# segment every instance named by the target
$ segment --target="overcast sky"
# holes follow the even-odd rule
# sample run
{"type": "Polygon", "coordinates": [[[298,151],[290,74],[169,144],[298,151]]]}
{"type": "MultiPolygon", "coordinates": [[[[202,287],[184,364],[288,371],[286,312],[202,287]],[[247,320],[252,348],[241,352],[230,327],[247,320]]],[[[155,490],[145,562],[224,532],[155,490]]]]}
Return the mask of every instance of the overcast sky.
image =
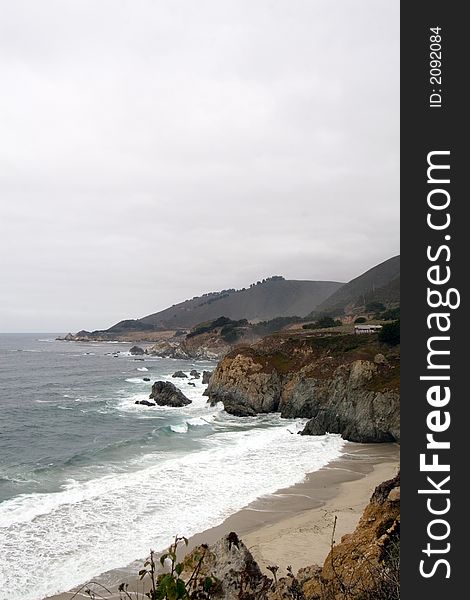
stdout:
{"type": "Polygon", "coordinates": [[[243,286],[274,273],[290,278],[346,281],[399,252],[399,1],[377,0],[0,0],[0,331],[30,331],[61,332],[108,327],[122,318],[137,318],[206,291],[243,286]]]}

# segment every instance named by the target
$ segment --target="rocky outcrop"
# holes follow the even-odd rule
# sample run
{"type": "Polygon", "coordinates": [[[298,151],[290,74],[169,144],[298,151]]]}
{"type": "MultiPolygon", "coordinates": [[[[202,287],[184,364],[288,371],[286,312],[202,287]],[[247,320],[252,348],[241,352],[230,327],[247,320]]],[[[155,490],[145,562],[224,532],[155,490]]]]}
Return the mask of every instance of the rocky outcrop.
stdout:
{"type": "Polygon", "coordinates": [[[145,354],[145,350],[138,346],[134,346],[130,348],[129,353],[133,356],[140,356],[145,354]]]}
{"type": "Polygon", "coordinates": [[[395,477],[377,486],[354,532],[343,536],[340,543],[334,546],[327,557],[322,567],[310,567],[310,573],[298,574],[306,598],[317,600],[333,598],[337,600],[347,600],[365,598],[399,598],[399,555],[400,533],[400,474],[395,477]]]}
{"type": "Polygon", "coordinates": [[[225,317],[221,317],[212,321],[202,323],[191,330],[184,338],[176,335],[172,338],[160,341],[150,348],[149,353],[163,357],[182,359],[211,360],[221,360],[232,348],[241,343],[251,343],[260,338],[247,321],[233,321],[225,317]]]}
{"type": "Polygon", "coordinates": [[[172,382],[158,381],[152,385],[152,390],[149,398],[154,400],[159,406],[180,407],[191,404],[191,400],[186,397],[172,382]]]}
{"type": "Polygon", "coordinates": [[[145,405],[146,406],[152,407],[156,406],[156,404],[151,402],[147,400],[137,400],[136,399],[135,404],[145,405]]]}
{"type": "Polygon", "coordinates": [[[207,385],[209,382],[210,378],[212,375],[213,371],[210,371],[204,370],[202,374],[202,384],[207,385]]]}
{"type": "Polygon", "coordinates": [[[199,379],[200,377],[200,373],[195,369],[194,369],[190,371],[190,376],[196,379],[199,379]]]}
{"type": "Polygon", "coordinates": [[[81,342],[98,341],[105,341],[109,339],[108,337],[104,336],[95,336],[90,332],[85,330],[81,330],[75,334],[69,333],[63,337],[57,337],[56,340],[63,341],[77,341],[81,342]]]}
{"type": "Polygon", "coordinates": [[[185,360],[191,358],[183,347],[183,343],[181,339],[177,340],[173,339],[166,339],[156,342],[152,347],[147,350],[148,354],[165,358],[170,358],[181,359],[185,360]]]}
{"type": "Polygon", "coordinates": [[[174,378],[185,378],[189,377],[182,371],[180,370],[175,372],[174,372],[172,376],[174,378]]]}
{"type": "Polygon", "coordinates": [[[197,568],[200,583],[208,576],[215,583],[210,595],[215,599],[226,600],[254,599],[263,600],[358,600],[377,598],[391,600],[398,600],[400,596],[399,577],[400,535],[400,474],[377,486],[354,532],[344,535],[339,544],[333,545],[322,566],[316,565],[304,566],[295,575],[291,568],[287,567],[287,576],[278,577],[279,568],[275,565],[267,566],[273,577],[264,576],[251,553],[235,532],[229,533],[210,546],[204,544],[195,548],[184,558],[182,578],[188,580],[197,568]]]}
{"type": "Polygon", "coordinates": [[[283,417],[293,418],[298,417],[310,419],[303,433],[313,435],[338,432],[346,439],[358,442],[381,442],[398,441],[400,436],[399,411],[399,349],[386,347],[378,342],[376,336],[337,335],[326,337],[305,334],[300,336],[273,336],[251,346],[234,350],[221,361],[211,378],[207,391],[210,403],[223,402],[226,412],[240,416],[279,411],[283,417]]]}
{"type": "Polygon", "coordinates": [[[271,580],[262,574],[260,569],[249,550],[236,533],[231,532],[209,547],[205,546],[196,547],[184,560],[185,574],[190,576],[202,556],[204,556],[199,574],[203,577],[209,576],[217,581],[218,585],[211,596],[228,600],[238,600],[242,597],[263,597],[263,593],[271,586],[271,580]]]}
{"type": "Polygon", "coordinates": [[[215,335],[201,335],[193,338],[185,339],[173,339],[162,340],[153,345],[148,351],[149,354],[166,358],[202,360],[219,360],[231,350],[232,346],[226,343],[215,335]]]}

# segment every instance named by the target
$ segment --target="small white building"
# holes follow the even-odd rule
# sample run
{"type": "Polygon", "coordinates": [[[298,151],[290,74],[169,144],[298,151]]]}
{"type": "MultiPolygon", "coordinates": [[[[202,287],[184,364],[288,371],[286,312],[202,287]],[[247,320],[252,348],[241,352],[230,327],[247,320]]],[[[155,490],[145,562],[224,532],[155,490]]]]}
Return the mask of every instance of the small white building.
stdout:
{"type": "Polygon", "coordinates": [[[363,324],[359,324],[354,326],[355,334],[366,334],[375,333],[379,332],[382,328],[382,325],[363,324]]]}

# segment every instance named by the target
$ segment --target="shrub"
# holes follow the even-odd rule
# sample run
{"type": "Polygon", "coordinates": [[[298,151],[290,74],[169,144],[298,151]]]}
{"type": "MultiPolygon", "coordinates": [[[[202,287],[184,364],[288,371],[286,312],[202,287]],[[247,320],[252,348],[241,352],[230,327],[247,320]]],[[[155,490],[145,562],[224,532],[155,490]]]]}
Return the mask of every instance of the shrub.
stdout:
{"type": "Polygon", "coordinates": [[[327,328],[334,327],[342,325],[342,321],[333,319],[331,316],[323,316],[314,323],[307,324],[303,326],[303,329],[314,329],[327,328]]]}
{"type": "Polygon", "coordinates": [[[392,346],[400,343],[400,320],[397,320],[390,323],[385,324],[380,332],[379,331],[378,337],[379,341],[387,344],[392,346]]]}
{"type": "Polygon", "coordinates": [[[375,301],[373,301],[368,303],[367,302],[366,307],[365,307],[367,311],[376,313],[380,312],[385,311],[386,308],[383,303],[375,301]]]}
{"type": "Polygon", "coordinates": [[[354,324],[359,324],[364,323],[368,320],[364,317],[359,317],[355,319],[354,324]]]}
{"type": "Polygon", "coordinates": [[[398,308],[389,309],[384,312],[380,315],[380,319],[385,320],[396,320],[400,318],[400,307],[396,307],[398,308]]]}

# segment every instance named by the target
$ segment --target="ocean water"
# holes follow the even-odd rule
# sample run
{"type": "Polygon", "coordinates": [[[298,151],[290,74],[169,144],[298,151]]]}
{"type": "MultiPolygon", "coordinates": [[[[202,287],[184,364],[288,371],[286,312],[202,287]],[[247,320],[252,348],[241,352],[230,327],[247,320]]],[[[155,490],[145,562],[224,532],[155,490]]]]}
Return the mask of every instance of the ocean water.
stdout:
{"type": "Polygon", "coordinates": [[[200,380],[189,381],[170,377],[175,370],[212,369],[215,364],[148,357],[138,361],[127,352],[131,344],[58,342],[55,334],[0,334],[0,600],[39,600],[48,595],[66,590],[108,570],[124,566],[148,555],[150,549],[162,550],[176,534],[190,536],[220,522],[255,499],[302,480],[307,473],[318,469],[341,455],[343,441],[337,436],[306,437],[293,434],[303,426],[303,421],[282,419],[276,414],[242,419],[228,416],[221,405],[210,407],[202,393],[205,389],[200,380]],[[185,408],[148,407],[135,404],[135,400],[148,398],[153,380],[171,380],[194,402],[185,408]],[[25,568],[29,576],[25,587],[25,568]]]}

